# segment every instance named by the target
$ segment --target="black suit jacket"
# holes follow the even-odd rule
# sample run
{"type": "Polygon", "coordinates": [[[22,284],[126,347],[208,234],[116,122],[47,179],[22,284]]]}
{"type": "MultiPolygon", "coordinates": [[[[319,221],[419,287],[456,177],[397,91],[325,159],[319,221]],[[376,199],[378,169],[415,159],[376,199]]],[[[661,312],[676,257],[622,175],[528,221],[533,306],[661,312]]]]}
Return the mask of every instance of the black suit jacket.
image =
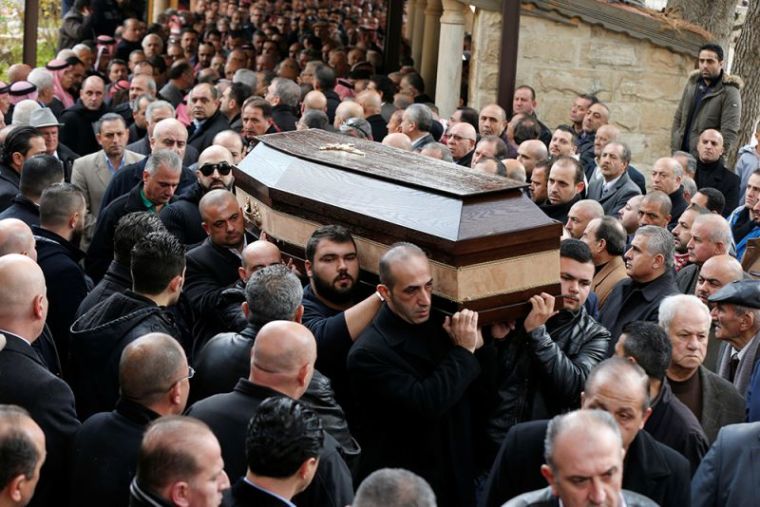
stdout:
{"type": "Polygon", "coordinates": [[[19,192],[20,174],[8,165],[0,164],[0,212],[4,211],[11,206],[15,197],[19,192]]]}
{"type": "Polygon", "coordinates": [[[361,480],[374,471],[386,467],[406,468],[427,480],[435,492],[440,506],[465,506],[474,504],[473,478],[474,474],[468,391],[481,372],[480,364],[475,355],[461,347],[453,346],[436,318],[420,325],[409,325],[384,305],[350,350],[347,365],[351,388],[357,401],[358,438],[362,448],[357,480],[361,480]]]}
{"type": "MultiPolygon", "coordinates": [[[[233,392],[216,395],[196,403],[189,408],[187,414],[207,423],[219,441],[228,476],[234,478],[243,476],[247,468],[245,453],[245,437],[249,421],[257,412],[258,407],[266,398],[285,395],[266,387],[254,384],[245,379],[240,379],[233,392]]],[[[345,507],[353,502],[353,488],[350,471],[340,454],[340,446],[329,434],[325,432],[325,444],[320,455],[320,460],[314,480],[306,490],[294,498],[294,502],[301,507],[309,506],[320,507],[345,507]]]]}
{"type": "Polygon", "coordinates": [[[695,176],[695,182],[698,188],[711,187],[720,191],[723,195],[725,199],[725,205],[722,214],[725,218],[738,206],[739,200],[740,177],[734,173],[725,168],[721,158],[717,161],[712,163],[704,163],[698,160],[695,176]]]}
{"type": "Polygon", "coordinates": [[[216,246],[208,237],[203,243],[188,252],[186,258],[186,271],[184,292],[197,317],[193,332],[195,339],[194,350],[198,351],[209,339],[219,333],[232,330],[227,328],[229,323],[225,321],[224,316],[227,300],[222,294],[224,290],[233,287],[239,278],[238,269],[241,265],[241,259],[225,247],[216,246]]]}
{"type": "Polygon", "coordinates": [[[56,234],[50,231],[35,226],[33,230],[36,241],[38,257],[38,263],[44,274],[47,287],[47,295],[50,305],[47,317],[47,323],[51,330],[65,371],[68,364],[70,334],[69,330],[76,317],[76,313],[80,304],[84,299],[92,286],[78,262],[85,256],[75,245],[56,234]]]}
{"type": "Polygon", "coordinates": [[[229,505],[232,507],[288,507],[289,504],[271,494],[267,491],[249,484],[241,477],[229,490],[229,495],[230,500],[229,505]]]}
{"type": "Polygon", "coordinates": [[[366,118],[371,127],[372,131],[373,140],[377,142],[381,142],[388,133],[387,128],[387,123],[380,114],[376,114],[370,116],[366,118]]]}
{"type": "MultiPolygon", "coordinates": [[[[549,420],[538,420],[515,425],[509,431],[490,472],[481,502],[481,507],[499,507],[510,499],[527,492],[545,487],[547,483],[539,471],[544,462],[544,440],[549,420]]],[[[636,436],[629,447],[624,462],[623,488],[644,495],[664,507],[672,506],[676,507],[690,505],[690,473],[688,460],[665,445],[658,442],[643,429],[636,436]]]]}
{"type": "Polygon", "coordinates": [[[132,401],[120,399],[115,410],[96,414],[87,419],[75,437],[72,450],[71,470],[72,474],[70,498],[72,507],[127,507],[129,502],[129,485],[136,471],[139,449],[146,426],[160,415],[132,401]]]}
{"type": "MultiPolygon", "coordinates": [[[[143,172],[148,160],[147,157],[133,164],[127,165],[115,173],[111,179],[103,195],[101,202],[101,210],[103,210],[112,202],[117,198],[128,193],[137,185],[142,182],[143,172]]],[[[193,171],[183,165],[180,182],[175,192],[177,196],[196,183],[197,179],[193,171]]]]}
{"type": "Polygon", "coordinates": [[[296,125],[297,119],[291,107],[284,104],[280,104],[272,108],[272,120],[279,131],[283,132],[296,130],[296,125]]]}
{"type": "Polygon", "coordinates": [[[61,494],[69,489],[69,470],[67,466],[71,440],[80,426],[76,413],[73,393],[66,383],[50,372],[34,349],[20,338],[4,331],[6,346],[0,353],[0,404],[16,404],[26,409],[45,434],[47,456],[34,497],[29,505],[33,507],[46,507],[54,505],[61,505],[61,494]]]}
{"type": "Polygon", "coordinates": [[[666,296],[680,293],[676,284],[674,275],[671,271],[644,285],[636,284],[631,278],[622,279],[613,289],[600,312],[599,322],[609,330],[611,335],[608,354],[610,357],[614,352],[614,348],[625,324],[632,321],[639,320],[654,322],[658,321],[660,303],[666,296]]]}
{"type": "MultiPolygon", "coordinates": [[[[200,154],[206,148],[211,145],[216,134],[225,130],[229,129],[229,123],[225,115],[222,114],[218,109],[215,114],[204,122],[199,128],[194,129],[188,139],[187,144],[193,146],[200,154]]],[[[192,130],[193,124],[190,125],[192,130]]]]}
{"type": "Polygon", "coordinates": [[[10,206],[1,213],[0,214],[0,220],[8,218],[15,218],[22,221],[31,227],[33,225],[39,225],[39,207],[34,203],[19,193],[13,199],[10,206]]]}

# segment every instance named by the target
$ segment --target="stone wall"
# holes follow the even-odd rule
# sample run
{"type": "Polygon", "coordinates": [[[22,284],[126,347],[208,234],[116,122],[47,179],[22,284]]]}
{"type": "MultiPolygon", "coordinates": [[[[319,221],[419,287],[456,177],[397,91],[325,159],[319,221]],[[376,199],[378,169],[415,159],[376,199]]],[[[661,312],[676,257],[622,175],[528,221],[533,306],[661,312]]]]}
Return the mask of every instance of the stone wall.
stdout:
{"type": "MultiPolygon", "coordinates": [[[[670,153],[670,126],[687,77],[695,62],[694,56],[679,54],[644,41],[586,24],[576,19],[558,22],[527,14],[524,10],[521,19],[517,84],[531,84],[537,91],[539,118],[551,127],[567,122],[573,98],[580,93],[594,93],[611,108],[611,122],[620,127],[625,141],[631,146],[633,165],[648,170],[655,160],[670,153]]],[[[473,50],[470,78],[470,106],[478,108],[496,99],[500,40],[496,35],[501,24],[501,13],[477,10],[474,23],[473,50]]]]}

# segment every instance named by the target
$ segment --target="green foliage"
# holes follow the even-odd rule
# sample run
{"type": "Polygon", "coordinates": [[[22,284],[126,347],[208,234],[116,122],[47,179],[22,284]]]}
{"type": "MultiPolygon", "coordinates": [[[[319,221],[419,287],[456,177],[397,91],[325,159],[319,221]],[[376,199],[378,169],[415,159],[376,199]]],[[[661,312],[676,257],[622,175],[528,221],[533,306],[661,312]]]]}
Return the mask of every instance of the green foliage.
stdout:
{"type": "MultiPolygon", "coordinates": [[[[7,81],[7,70],[13,63],[22,63],[23,51],[23,32],[24,0],[0,0],[0,80],[7,81]]],[[[39,24],[37,34],[37,65],[41,66],[52,60],[57,52],[58,29],[61,22],[61,0],[39,0],[39,24]]]]}

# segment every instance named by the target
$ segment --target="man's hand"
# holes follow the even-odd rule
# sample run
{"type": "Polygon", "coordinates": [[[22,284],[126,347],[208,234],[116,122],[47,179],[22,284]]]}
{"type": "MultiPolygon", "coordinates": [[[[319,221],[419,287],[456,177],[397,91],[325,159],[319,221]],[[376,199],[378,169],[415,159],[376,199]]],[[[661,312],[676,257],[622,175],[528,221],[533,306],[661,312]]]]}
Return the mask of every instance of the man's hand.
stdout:
{"type": "Polygon", "coordinates": [[[524,323],[525,330],[530,333],[546,323],[550,318],[558,313],[558,312],[554,310],[555,304],[555,298],[549,294],[545,293],[540,293],[542,294],[532,296],[530,300],[532,308],[524,323]]]}
{"type": "Polygon", "coordinates": [[[468,350],[472,353],[483,345],[482,335],[477,325],[478,321],[478,313],[466,309],[456,313],[451,317],[446,317],[443,324],[443,328],[449,335],[455,345],[460,346],[468,350]]]}
{"type": "Polygon", "coordinates": [[[516,328],[516,321],[512,320],[513,321],[502,322],[498,322],[491,324],[491,336],[496,340],[502,340],[506,338],[510,332],[516,328]]]}

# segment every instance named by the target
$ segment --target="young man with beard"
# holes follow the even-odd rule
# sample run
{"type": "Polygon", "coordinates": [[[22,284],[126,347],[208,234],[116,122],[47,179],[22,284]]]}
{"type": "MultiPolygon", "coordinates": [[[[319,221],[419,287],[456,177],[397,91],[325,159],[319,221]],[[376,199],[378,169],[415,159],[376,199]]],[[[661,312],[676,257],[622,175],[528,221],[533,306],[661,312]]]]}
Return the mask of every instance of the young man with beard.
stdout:
{"type": "Polygon", "coordinates": [[[353,343],[371,322],[382,305],[383,299],[377,292],[362,300],[358,299],[359,264],[356,245],[349,231],[342,226],[326,225],[316,229],[307,242],[305,267],[311,282],[304,289],[303,301],[304,311],[302,321],[305,326],[310,329],[316,338],[318,351],[316,368],[331,379],[338,400],[349,412],[346,370],[346,358],[353,343]]]}
{"type": "Polygon", "coordinates": [[[37,260],[45,276],[50,304],[46,322],[53,334],[64,371],[67,364],[70,338],[70,326],[74,321],[78,307],[93,286],[78,263],[84,257],[78,245],[84,229],[86,210],[84,195],[77,187],[69,183],[59,183],[51,186],[43,192],[40,201],[40,226],[33,226],[37,248],[37,260]]]}

